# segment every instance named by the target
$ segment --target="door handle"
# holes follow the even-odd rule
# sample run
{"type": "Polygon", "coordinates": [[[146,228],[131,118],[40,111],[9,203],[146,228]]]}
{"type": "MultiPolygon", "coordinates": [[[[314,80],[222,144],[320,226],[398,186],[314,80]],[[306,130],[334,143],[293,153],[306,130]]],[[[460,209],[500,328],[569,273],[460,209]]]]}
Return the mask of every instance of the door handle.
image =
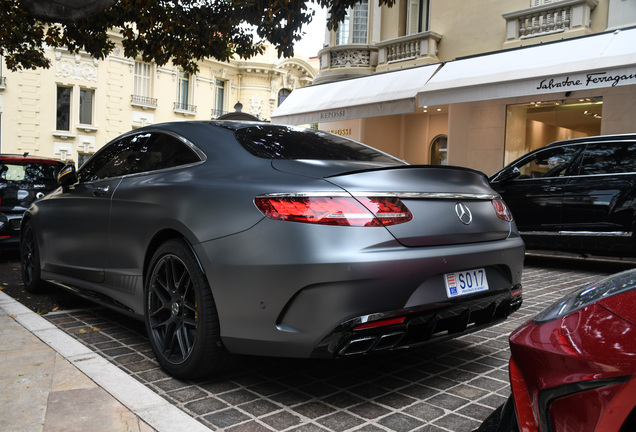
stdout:
{"type": "Polygon", "coordinates": [[[98,197],[99,197],[103,196],[107,194],[110,188],[109,185],[104,186],[96,187],[93,190],[93,196],[98,197]]]}
{"type": "Polygon", "coordinates": [[[562,188],[560,187],[546,187],[544,190],[544,191],[549,192],[557,192],[562,190],[562,188]]]}

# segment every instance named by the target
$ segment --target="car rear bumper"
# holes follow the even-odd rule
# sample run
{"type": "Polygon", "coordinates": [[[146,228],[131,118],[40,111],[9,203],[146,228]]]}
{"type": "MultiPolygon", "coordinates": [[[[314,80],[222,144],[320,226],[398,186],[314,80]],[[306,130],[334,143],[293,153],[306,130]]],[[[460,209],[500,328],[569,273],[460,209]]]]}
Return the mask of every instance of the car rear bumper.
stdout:
{"type": "Polygon", "coordinates": [[[4,246],[7,245],[14,245],[18,243],[20,238],[20,223],[22,219],[22,213],[18,214],[10,213],[0,213],[0,245],[4,246]]]}
{"type": "Polygon", "coordinates": [[[465,300],[460,303],[442,303],[414,308],[358,317],[341,324],[329,335],[321,341],[312,354],[312,357],[326,357],[359,355],[408,348],[413,348],[439,342],[488,327],[504,320],[511,314],[520,308],[522,303],[521,285],[515,285],[510,292],[502,292],[465,300]]]}
{"type": "Polygon", "coordinates": [[[519,236],[513,236],[505,240],[458,245],[429,247],[403,247],[382,228],[338,229],[319,227],[299,227],[297,232],[287,232],[281,236],[263,224],[250,230],[250,235],[240,234],[194,246],[208,279],[217,304],[223,341],[229,351],[236,353],[294,357],[353,355],[420,345],[474,331],[504,318],[521,304],[521,277],[525,246],[519,236]],[[449,299],[444,282],[444,273],[479,268],[486,269],[489,291],[449,299]],[[359,322],[405,316],[401,325],[396,327],[354,330],[359,322]],[[249,252],[239,254],[249,248],[235,246],[244,241],[253,245],[249,252]],[[254,229],[262,231],[255,236],[254,229]]]}

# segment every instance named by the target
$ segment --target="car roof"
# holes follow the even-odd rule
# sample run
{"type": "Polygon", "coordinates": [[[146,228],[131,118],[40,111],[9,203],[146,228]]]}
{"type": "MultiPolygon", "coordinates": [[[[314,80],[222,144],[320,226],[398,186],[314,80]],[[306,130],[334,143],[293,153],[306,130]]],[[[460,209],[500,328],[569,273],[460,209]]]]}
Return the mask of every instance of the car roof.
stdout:
{"type": "Polygon", "coordinates": [[[64,162],[57,159],[50,158],[46,157],[36,156],[23,155],[13,154],[0,154],[0,162],[14,162],[41,163],[64,164],[64,162]]]}
{"type": "Polygon", "coordinates": [[[636,140],[636,134],[611,134],[609,135],[602,135],[576,138],[558,141],[549,144],[544,147],[550,147],[564,145],[578,144],[582,143],[601,142],[620,142],[627,141],[636,140]]]}
{"type": "Polygon", "coordinates": [[[303,130],[308,129],[302,127],[262,122],[238,121],[226,120],[222,121],[208,120],[190,120],[186,121],[176,121],[154,124],[130,131],[124,135],[161,131],[173,133],[189,141],[209,157],[213,154],[226,160],[244,158],[247,151],[236,139],[235,135],[236,131],[246,128],[270,129],[287,128],[294,130],[303,130]]]}
{"type": "Polygon", "coordinates": [[[142,131],[146,129],[162,129],[173,130],[180,127],[197,125],[201,127],[216,127],[234,131],[243,128],[256,126],[265,128],[272,127],[276,128],[281,127],[296,129],[307,129],[302,127],[274,123],[240,120],[188,120],[186,121],[174,121],[154,124],[146,126],[134,131],[142,131]]]}

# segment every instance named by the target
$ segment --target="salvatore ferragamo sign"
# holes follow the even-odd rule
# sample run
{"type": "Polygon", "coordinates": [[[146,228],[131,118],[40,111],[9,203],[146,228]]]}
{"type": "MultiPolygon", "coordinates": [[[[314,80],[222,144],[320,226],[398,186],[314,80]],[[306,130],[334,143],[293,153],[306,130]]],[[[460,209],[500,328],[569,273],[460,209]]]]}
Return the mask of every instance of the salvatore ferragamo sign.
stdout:
{"type": "Polygon", "coordinates": [[[539,81],[536,90],[551,91],[570,90],[578,90],[587,88],[614,87],[621,85],[636,84],[636,69],[624,69],[615,71],[605,71],[584,73],[575,75],[555,78],[546,78],[539,81]]]}

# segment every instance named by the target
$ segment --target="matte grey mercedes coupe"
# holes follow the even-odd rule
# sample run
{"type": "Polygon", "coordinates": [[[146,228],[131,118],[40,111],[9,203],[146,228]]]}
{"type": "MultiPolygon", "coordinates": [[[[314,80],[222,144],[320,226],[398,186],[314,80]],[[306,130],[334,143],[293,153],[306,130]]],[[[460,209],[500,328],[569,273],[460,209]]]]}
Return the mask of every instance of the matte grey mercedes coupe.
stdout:
{"type": "Polygon", "coordinates": [[[412,165],[363,144],[320,131],[263,123],[191,121],[160,124],[137,129],[112,140],[76,171],[73,165],[66,166],[59,174],[60,189],[34,204],[25,214],[21,229],[22,276],[27,290],[35,293],[51,283],[68,288],[82,295],[145,321],[152,349],[163,368],[176,377],[194,379],[223,369],[233,354],[299,357],[345,357],[419,346],[471,332],[500,321],[519,308],[522,301],[521,276],[525,249],[509,210],[482,173],[466,168],[412,165]]]}

